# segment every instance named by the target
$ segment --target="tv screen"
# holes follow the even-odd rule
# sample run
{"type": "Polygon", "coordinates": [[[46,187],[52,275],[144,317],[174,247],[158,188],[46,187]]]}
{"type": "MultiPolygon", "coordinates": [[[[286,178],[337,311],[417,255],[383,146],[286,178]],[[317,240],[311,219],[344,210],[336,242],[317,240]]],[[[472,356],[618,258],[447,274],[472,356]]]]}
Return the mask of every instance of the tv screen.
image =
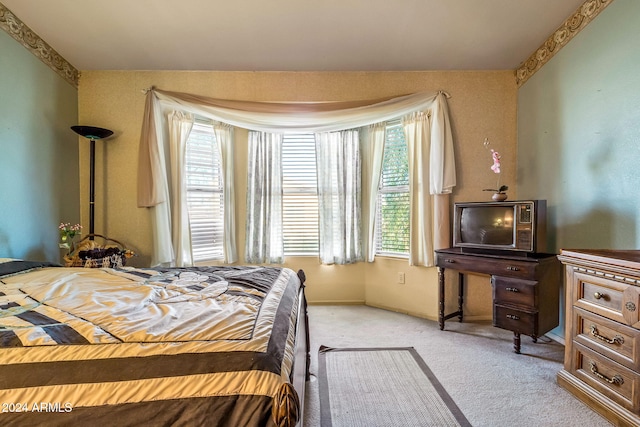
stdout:
{"type": "Polygon", "coordinates": [[[460,226],[460,234],[461,242],[468,244],[476,244],[503,245],[508,246],[514,244],[514,231],[513,222],[514,210],[513,206],[485,206],[483,207],[466,207],[461,211],[460,226]]]}

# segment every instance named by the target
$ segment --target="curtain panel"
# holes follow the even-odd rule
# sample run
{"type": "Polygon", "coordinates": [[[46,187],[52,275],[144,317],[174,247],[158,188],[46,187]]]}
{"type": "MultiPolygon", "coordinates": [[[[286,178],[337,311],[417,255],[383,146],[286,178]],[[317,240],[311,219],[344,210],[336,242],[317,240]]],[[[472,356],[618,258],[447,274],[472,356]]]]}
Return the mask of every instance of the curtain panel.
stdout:
{"type": "MultiPolygon", "coordinates": [[[[445,93],[441,91],[432,93],[417,93],[396,97],[373,100],[346,102],[291,103],[224,100],[184,93],[172,92],[151,88],[147,92],[140,142],[138,176],[138,206],[151,208],[159,211],[154,228],[170,226],[171,217],[169,203],[169,180],[165,159],[167,148],[167,111],[176,110],[197,115],[234,126],[262,132],[282,133],[295,131],[313,133],[334,132],[365,127],[421,111],[428,118],[426,128],[417,135],[421,138],[427,135],[430,159],[419,155],[420,161],[429,163],[420,165],[421,181],[416,184],[421,188],[426,188],[430,196],[450,194],[456,183],[452,136],[445,93]]],[[[432,220],[420,230],[431,229],[433,232],[430,237],[421,230],[417,240],[432,239],[435,249],[449,240],[449,229],[443,229],[436,219],[449,217],[449,203],[437,203],[432,196],[423,209],[432,211],[432,220]]],[[[154,260],[167,258],[167,247],[160,245],[154,249],[154,260]]],[[[363,211],[369,210],[373,202],[369,199],[378,183],[370,183],[366,204],[363,211]]],[[[366,243],[371,240],[371,216],[375,212],[366,212],[367,230],[366,243]]],[[[419,255],[415,260],[416,265],[433,265],[428,256],[419,255]]],[[[369,171],[367,175],[375,177],[376,172],[369,171]]],[[[370,258],[371,248],[367,248],[367,258],[370,258]]],[[[155,228],[154,235],[160,234],[155,228]]]]}
{"type": "Polygon", "coordinates": [[[191,237],[187,204],[187,190],[185,169],[186,145],[188,138],[194,123],[194,118],[192,114],[175,111],[168,115],[170,166],[170,189],[171,201],[170,205],[171,219],[171,241],[175,258],[175,266],[190,266],[194,263],[191,246],[191,237]]]}
{"type": "Polygon", "coordinates": [[[284,246],[282,232],[282,134],[263,132],[249,131],[249,145],[246,232],[246,261],[255,264],[271,263],[280,264],[284,262],[284,246]]]}
{"type": "Polygon", "coordinates": [[[369,126],[366,130],[362,145],[363,161],[363,172],[366,177],[363,187],[365,188],[363,200],[364,209],[362,215],[367,226],[365,236],[366,236],[364,250],[366,254],[366,259],[369,263],[374,261],[376,252],[375,237],[376,211],[384,154],[384,145],[386,137],[386,123],[380,123],[369,126]]]}
{"type": "Polygon", "coordinates": [[[316,145],[316,160],[318,175],[318,183],[320,259],[323,264],[345,264],[354,263],[362,260],[361,215],[361,159],[359,147],[359,133],[356,129],[348,131],[319,133],[315,135],[316,145]]]}
{"type": "Polygon", "coordinates": [[[235,219],[235,189],[233,176],[234,172],[234,162],[233,139],[234,134],[233,127],[227,124],[213,122],[213,127],[221,161],[221,166],[223,178],[224,204],[224,241],[223,245],[224,255],[224,261],[227,263],[235,263],[238,257],[236,246],[235,219]]]}

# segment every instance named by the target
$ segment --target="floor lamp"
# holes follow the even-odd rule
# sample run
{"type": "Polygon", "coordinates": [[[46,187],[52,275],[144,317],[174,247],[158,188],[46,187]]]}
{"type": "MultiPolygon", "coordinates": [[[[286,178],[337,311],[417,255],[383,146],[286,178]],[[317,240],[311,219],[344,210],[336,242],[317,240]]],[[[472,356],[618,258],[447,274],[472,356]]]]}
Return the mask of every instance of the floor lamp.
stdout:
{"type": "Polygon", "coordinates": [[[94,208],[95,204],[95,142],[96,140],[108,138],[109,136],[113,135],[113,131],[103,128],[88,126],[72,126],[71,129],[78,134],[90,140],[90,183],[89,206],[89,239],[94,241],[94,220],[95,212],[94,208]]]}

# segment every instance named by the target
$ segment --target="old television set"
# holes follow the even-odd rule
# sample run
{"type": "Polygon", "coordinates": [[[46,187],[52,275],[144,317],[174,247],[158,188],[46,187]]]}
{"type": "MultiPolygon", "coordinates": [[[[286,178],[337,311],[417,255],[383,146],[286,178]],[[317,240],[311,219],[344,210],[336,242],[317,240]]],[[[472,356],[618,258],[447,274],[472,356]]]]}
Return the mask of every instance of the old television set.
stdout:
{"type": "Polygon", "coordinates": [[[453,246],[472,251],[491,251],[525,253],[532,253],[543,252],[546,248],[546,200],[525,200],[521,201],[483,202],[454,203],[454,215],[453,246]]]}

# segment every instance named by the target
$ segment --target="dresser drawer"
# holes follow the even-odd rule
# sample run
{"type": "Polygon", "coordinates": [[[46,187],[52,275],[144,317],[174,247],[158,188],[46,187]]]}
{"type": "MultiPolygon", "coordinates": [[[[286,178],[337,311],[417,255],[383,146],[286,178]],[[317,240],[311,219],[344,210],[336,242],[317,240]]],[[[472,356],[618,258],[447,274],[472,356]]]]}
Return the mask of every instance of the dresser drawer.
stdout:
{"type": "Polygon", "coordinates": [[[537,300],[536,289],[537,281],[533,281],[495,276],[492,276],[493,296],[494,303],[503,304],[513,304],[526,307],[533,309],[537,308],[537,300]]]}
{"type": "Polygon", "coordinates": [[[449,268],[461,271],[466,271],[484,274],[512,277],[527,279],[536,279],[536,274],[537,262],[532,262],[499,258],[494,259],[487,257],[474,256],[469,254],[462,255],[443,253],[436,253],[436,266],[447,269],[449,268]]]}
{"type": "Polygon", "coordinates": [[[581,309],[573,307],[574,325],[573,340],[631,369],[638,370],[640,367],[640,332],[633,328],[618,323],[581,309]]]}
{"type": "Polygon", "coordinates": [[[639,408],[640,376],[635,372],[601,355],[586,347],[574,342],[573,347],[574,368],[571,373],[594,389],[598,391],[625,408],[629,410],[637,413],[639,408]]]}
{"type": "Polygon", "coordinates": [[[538,313],[522,310],[509,306],[494,304],[493,317],[493,326],[513,331],[517,333],[533,336],[538,336],[537,317],[538,313]]]}
{"type": "Polygon", "coordinates": [[[574,305],[581,308],[598,314],[605,317],[621,323],[627,323],[624,318],[623,313],[623,308],[624,292],[629,285],[605,278],[593,276],[579,272],[575,272],[574,277],[575,300],[574,305]]]}

